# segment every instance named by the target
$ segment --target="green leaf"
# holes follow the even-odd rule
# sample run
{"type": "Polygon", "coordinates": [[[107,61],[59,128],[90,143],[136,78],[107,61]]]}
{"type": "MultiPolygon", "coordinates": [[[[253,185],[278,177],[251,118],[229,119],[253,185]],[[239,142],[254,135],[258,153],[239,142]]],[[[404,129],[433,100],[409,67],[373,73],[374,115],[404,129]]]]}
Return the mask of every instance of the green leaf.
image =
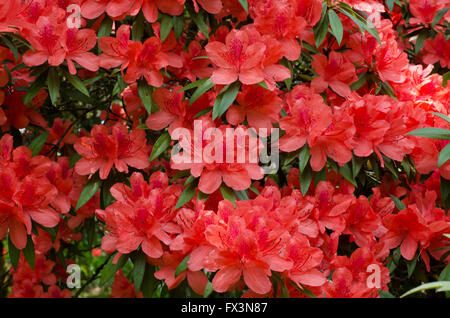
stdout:
{"type": "Polygon", "coordinates": [[[386,291],[381,291],[379,294],[379,298],[396,298],[395,296],[390,293],[386,291]]]}
{"type": "Polygon", "coordinates": [[[69,157],[69,168],[72,169],[75,165],[82,157],[82,156],[77,153],[75,153],[69,157]]]}
{"type": "Polygon", "coordinates": [[[443,119],[448,123],[450,124],[450,118],[440,113],[434,112],[430,112],[433,114],[443,119]]]}
{"type": "Polygon", "coordinates": [[[402,202],[402,201],[393,195],[390,195],[390,196],[394,202],[396,207],[397,207],[398,210],[402,210],[406,209],[405,205],[402,202]]]}
{"type": "Polygon", "coordinates": [[[171,138],[169,133],[167,132],[163,134],[162,134],[155,143],[152,149],[152,151],[150,156],[149,161],[151,161],[159,157],[169,146],[171,142],[171,138]]]}
{"type": "Polygon", "coordinates": [[[5,44],[11,51],[14,57],[15,62],[18,62],[19,58],[19,53],[16,46],[6,37],[5,36],[1,36],[2,39],[5,44]]]}
{"type": "Polygon", "coordinates": [[[28,148],[31,150],[33,156],[35,156],[39,154],[43,147],[49,135],[49,131],[45,131],[47,132],[41,134],[34,139],[33,140],[30,144],[28,148]]]}
{"type": "Polygon", "coordinates": [[[358,27],[363,35],[364,35],[366,30],[381,44],[381,40],[380,40],[378,32],[371,22],[366,19],[366,17],[354,11],[348,4],[341,2],[340,1],[338,11],[342,13],[348,17],[357,24],[358,27]]]}
{"type": "Polygon", "coordinates": [[[24,98],[23,103],[26,105],[30,105],[31,101],[44,86],[47,78],[47,72],[43,72],[43,73],[38,76],[38,77],[31,85],[27,90],[27,92],[24,98]]]}
{"type": "Polygon", "coordinates": [[[227,110],[237,97],[240,87],[241,83],[237,81],[222,89],[222,90],[217,96],[213,106],[212,119],[214,120],[217,118],[222,116],[227,110]]]}
{"type": "Polygon", "coordinates": [[[450,140],[450,130],[441,128],[429,127],[425,128],[423,128],[414,130],[405,134],[406,135],[411,135],[421,137],[437,139],[441,139],[450,140]]]}
{"type": "Polygon", "coordinates": [[[268,87],[265,81],[262,81],[256,84],[256,85],[260,86],[266,89],[268,89],[268,87]]]}
{"type": "Polygon", "coordinates": [[[214,86],[214,83],[212,83],[210,78],[207,79],[199,85],[189,100],[189,105],[191,105],[203,94],[214,86]]]}
{"type": "Polygon", "coordinates": [[[441,20],[450,8],[450,6],[448,6],[438,11],[435,16],[431,25],[433,27],[441,20]]]}
{"type": "Polygon", "coordinates": [[[188,269],[188,263],[190,256],[190,254],[188,254],[180,263],[177,268],[175,273],[175,277],[176,277],[186,270],[188,269]]]}
{"type": "Polygon", "coordinates": [[[197,12],[196,13],[192,5],[186,5],[189,15],[194,22],[197,26],[199,30],[203,33],[208,40],[209,40],[208,26],[201,11],[197,12]]]}
{"type": "Polygon", "coordinates": [[[412,275],[416,267],[419,254],[417,254],[412,260],[407,262],[407,267],[408,277],[409,279],[412,275]]]}
{"type": "Polygon", "coordinates": [[[224,184],[223,183],[220,187],[221,195],[222,193],[223,198],[231,202],[236,208],[235,201],[236,200],[234,191],[224,184]]]}
{"type": "Polygon", "coordinates": [[[381,86],[384,92],[389,96],[395,99],[397,99],[397,98],[393,89],[389,83],[387,82],[383,82],[382,80],[381,85],[381,86]]]}
{"type": "Polygon", "coordinates": [[[424,43],[424,40],[428,38],[429,36],[429,30],[427,29],[423,29],[419,34],[416,40],[414,52],[416,53],[414,54],[418,54],[422,48],[424,43]]]}
{"type": "Polygon", "coordinates": [[[143,37],[144,31],[144,23],[145,19],[142,10],[137,16],[132,26],[132,40],[135,41],[141,41],[143,37]]]}
{"type": "Polygon", "coordinates": [[[102,21],[98,31],[98,40],[100,40],[100,38],[110,36],[111,31],[112,29],[113,21],[110,17],[106,15],[102,21]]]}
{"type": "Polygon", "coordinates": [[[11,240],[10,235],[8,235],[8,251],[11,264],[17,271],[17,266],[19,261],[20,255],[20,250],[15,247],[11,240]]]}
{"type": "Polygon", "coordinates": [[[22,250],[26,260],[30,266],[32,270],[34,270],[35,264],[35,249],[34,244],[32,240],[31,236],[28,236],[27,243],[26,247],[22,250]]]}
{"type": "Polygon", "coordinates": [[[363,158],[357,157],[354,155],[353,154],[352,161],[352,174],[354,179],[357,177],[361,169],[363,164],[364,164],[365,159],[363,158]]]}
{"type": "Polygon", "coordinates": [[[182,35],[184,26],[184,18],[181,14],[181,16],[173,16],[173,27],[175,34],[177,40],[182,35]]]}
{"type": "Polygon", "coordinates": [[[90,218],[86,220],[84,224],[84,229],[86,234],[85,236],[87,239],[87,243],[88,249],[91,249],[95,238],[95,231],[96,225],[94,219],[95,218],[90,218]]]}
{"type": "Polygon", "coordinates": [[[145,272],[143,280],[141,289],[142,293],[145,298],[151,298],[155,289],[155,286],[157,282],[156,278],[154,277],[155,267],[150,265],[151,264],[146,264],[145,272]]]}
{"type": "Polygon", "coordinates": [[[89,97],[90,97],[89,92],[82,81],[76,76],[64,71],[64,74],[68,80],[72,85],[74,87],[79,91],[85,95],[89,97]]]}
{"type": "Polygon", "coordinates": [[[439,168],[444,164],[450,159],[450,143],[448,144],[447,144],[441,152],[440,152],[438,160],[438,168],[439,168]]]}
{"type": "Polygon", "coordinates": [[[348,163],[340,167],[339,168],[339,173],[347,180],[355,186],[357,186],[357,185],[353,177],[352,170],[349,166],[348,163]]]}
{"type": "Polygon", "coordinates": [[[212,283],[209,280],[207,284],[205,287],[204,293],[203,296],[204,298],[208,298],[211,294],[213,291],[212,283]]]}
{"type": "Polygon", "coordinates": [[[248,5],[247,0],[239,0],[239,2],[242,6],[248,15],[248,5]]]}
{"type": "Polygon", "coordinates": [[[122,254],[116,264],[113,264],[113,256],[104,268],[101,273],[100,278],[100,285],[103,285],[111,279],[112,279],[117,271],[122,268],[129,258],[129,254],[122,254]]]}
{"type": "Polygon", "coordinates": [[[196,182],[190,182],[185,188],[181,194],[176,204],[175,209],[176,210],[182,207],[183,206],[193,198],[196,192],[196,186],[197,188],[196,182]]]}
{"type": "MultiPolygon", "coordinates": [[[[293,80],[292,77],[293,73],[293,69],[292,62],[288,60],[285,58],[283,58],[280,62],[280,64],[288,68],[290,72],[290,77],[284,80],[284,82],[288,90],[290,90],[292,85],[293,80]]],[[[266,87],[264,88],[268,89],[267,86],[267,85],[265,85],[266,87]]],[[[265,82],[260,82],[263,83],[265,84],[265,82]]],[[[306,44],[305,42],[304,44],[306,44]]]]}
{"type": "Polygon", "coordinates": [[[57,71],[56,68],[52,67],[49,70],[47,78],[47,84],[51,101],[53,105],[56,105],[57,101],[59,97],[60,84],[57,71]]]}
{"type": "Polygon", "coordinates": [[[325,38],[328,31],[329,24],[328,15],[323,15],[321,19],[318,24],[314,27],[314,32],[315,44],[318,49],[323,42],[325,38]]]}
{"type": "Polygon", "coordinates": [[[132,260],[134,265],[133,275],[133,279],[136,289],[136,291],[140,291],[141,289],[142,284],[145,272],[146,264],[146,257],[144,253],[143,252],[139,252],[135,254],[132,260]]]}
{"type": "Polygon", "coordinates": [[[313,176],[311,168],[309,164],[300,175],[300,186],[303,196],[305,196],[310,186],[312,180],[312,176],[313,176]]]}
{"type": "Polygon", "coordinates": [[[164,42],[167,37],[172,29],[173,27],[173,20],[172,16],[161,14],[160,34],[161,43],[162,42],[164,42]]]}
{"type": "Polygon", "coordinates": [[[149,115],[151,115],[153,101],[152,103],[152,97],[153,89],[148,84],[145,80],[141,80],[139,81],[138,82],[138,93],[141,100],[143,104],[149,115]]]}
{"type": "Polygon", "coordinates": [[[78,200],[76,207],[76,211],[80,209],[83,206],[92,198],[99,189],[101,185],[101,180],[96,176],[98,175],[94,175],[88,182],[83,189],[78,200]]]}
{"type": "Polygon", "coordinates": [[[450,281],[438,281],[436,282],[432,282],[423,284],[419,286],[408,291],[399,297],[403,298],[414,293],[431,289],[436,289],[437,293],[438,292],[450,291],[450,281]]]}
{"type": "Polygon", "coordinates": [[[250,200],[249,199],[248,194],[247,194],[246,190],[239,190],[241,191],[234,190],[234,192],[236,196],[239,200],[240,201],[250,200]]]}
{"type": "Polygon", "coordinates": [[[386,4],[388,9],[390,10],[388,11],[392,11],[394,4],[394,0],[386,0],[386,4]]]}
{"type": "Polygon", "coordinates": [[[447,85],[448,80],[450,79],[450,71],[446,72],[443,76],[443,87],[446,87],[447,85]]]}
{"type": "Polygon", "coordinates": [[[298,285],[291,281],[288,282],[296,289],[296,290],[305,295],[311,298],[317,298],[315,294],[310,290],[308,288],[301,284],[301,289],[298,285]]]}
{"type": "Polygon", "coordinates": [[[388,260],[387,266],[391,274],[392,273],[393,273],[397,267],[399,263],[401,255],[400,248],[400,246],[393,251],[389,261],[388,260]]]}
{"type": "Polygon", "coordinates": [[[358,80],[354,82],[351,84],[350,85],[351,90],[353,90],[354,91],[359,89],[366,83],[367,79],[367,73],[363,73],[363,74],[359,76],[358,80]]]}
{"type": "Polygon", "coordinates": [[[442,271],[439,276],[438,280],[441,281],[450,281],[450,263],[446,265],[446,266],[442,271]]]}
{"type": "Polygon", "coordinates": [[[177,93],[185,91],[201,85],[207,81],[208,81],[208,78],[204,78],[188,84],[179,90],[178,89],[177,93]]]}
{"type": "Polygon", "coordinates": [[[450,180],[444,179],[441,175],[440,179],[440,183],[441,197],[443,202],[446,203],[446,207],[448,207],[448,202],[446,201],[450,201],[450,180]]]}
{"type": "Polygon", "coordinates": [[[204,200],[208,199],[210,195],[208,194],[206,194],[200,191],[198,191],[197,199],[200,200],[204,200]]]}
{"type": "Polygon", "coordinates": [[[334,10],[330,9],[328,12],[328,16],[331,28],[336,39],[339,45],[340,45],[343,37],[343,26],[338,16],[334,10]]]}
{"type": "Polygon", "coordinates": [[[299,170],[300,174],[302,174],[309,161],[310,155],[310,150],[308,145],[306,143],[301,149],[299,153],[299,170]]]}

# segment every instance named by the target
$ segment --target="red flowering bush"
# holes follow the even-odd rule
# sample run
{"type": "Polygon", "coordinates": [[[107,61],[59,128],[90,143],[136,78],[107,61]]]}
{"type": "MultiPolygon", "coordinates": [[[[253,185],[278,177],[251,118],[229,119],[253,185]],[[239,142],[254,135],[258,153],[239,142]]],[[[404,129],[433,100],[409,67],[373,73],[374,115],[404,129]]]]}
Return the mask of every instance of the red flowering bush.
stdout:
{"type": "Polygon", "coordinates": [[[449,295],[450,273],[450,89],[446,86],[450,76],[450,3],[445,0],[330,0],[64,0],[3,0],[0,4],[0,280],[0,297],[194,297],[396,297],[422,291],[422,297],[449,295]]]}

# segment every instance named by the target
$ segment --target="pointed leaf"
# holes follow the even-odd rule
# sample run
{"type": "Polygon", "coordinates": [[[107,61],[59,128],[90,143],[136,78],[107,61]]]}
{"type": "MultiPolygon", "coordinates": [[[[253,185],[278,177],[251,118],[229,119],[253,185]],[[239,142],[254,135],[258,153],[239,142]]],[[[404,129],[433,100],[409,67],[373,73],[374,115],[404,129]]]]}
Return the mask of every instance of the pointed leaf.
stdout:
{"type": "Polygon", "coordinates": [[[138,252],[138,253],[134,255],[133,262],[134,266],[133,275],[133,279],[136,289],[136,291],[140,291],[141,289],[142,284],[145,272],[146,264],[146,257],[144,253],[142,252],[138,252]]]}
{"type": "Polygon", "coordinates": [[[197,188],[196,182],[190,182],[185,188],[181,194],[176,204],[175,209],[176,210],[182,207],[183,206],[193,198],[196,192],[196,186],[197,188]]]}
{"type": "Polygon", "coordinates": [[[99,189],[101,185],[101,181],[96,175],[90,179],[83,189],[78,200],[75,211],[76,210],[78,210],[88,202],[95,194],[99,189]]]}
{"type": "Polygon", "coordinates": [[[437,139],[441,139],[450,140],[450,130],[441,128],[430,127],[426,127],[428,128],[417,129],[407,133],[404,135],[411,135],[421,137],[437,139]]]}
{"type": "Polygon", "coordinates": [[[152,149],[151,155],[150,156],[149,161],[151,161],[159,157],[169,146],[171,142],[171,138],[168,132],[167,132],[163,134],[162,134],[155,143],[152,149]]]}
{"type": "Polygon", "coordinates": [[[343,26],[338,16],[335,11],[330,9],[328,12],[328,16],[331,28],[336,39],[339,45],[340,45],[343,37],[343,26]]]}
{"type": "Polygon", "coordinates": [[[31,236],[28,236],[27,243],[26,247],[23,249],[23,253],[25,257],[26,260],[30,266],[32,270],[34,270],[35,264],[35,249],[33,241],[31,238],[31,236]]]}
{"type": "Polygon", "coordinates": [[[172,29],[173,27],[173,20],[172,16],[161,14],[160,36],[161,42],[164,42],[167,37],[172,29]]]}
{"type": "Polygon", "coordinates": [[[152,103],[152,95],[153,91],[152,87],[150,87],[146,81],[142,80],[138,82],[138,93],[141,100],[143,104],[149,115],[151,115],[153,101],[152,103]]]}
{"type": "Polygon", "coordinates": [[[41,134],[34,139],[33,140],[30,144],[28,148],[32,151],[32,155],[35,156],[39,154],[43,147],[49,135],[49,131],[45,131],[47,132],[41,134]]]}
{"type": "Polygon", "coordinates": [[[12,267],[13,266],[17,271],[17,266],[19,261],[20,255],[20,250],[15,247],[11,240],[10,235],[8,235],[8,252],[12,267]]]}
{"type": "Polygon", "coordinates": [[[186,270],[188,269],[188,263],[190,256],[190,254],[188,254],[180,263],[177,268],[175,273],[175,277],[176,277],[186,270]]]}
{"type": "Polygon", "coordinates": [[[240,82],[235,82],[224,88],[223,89],[216,98],[213,108],[212,117],[213,121],[217,118],[222,116],[227,110],[237,97],[240,87],[240,82]]]}

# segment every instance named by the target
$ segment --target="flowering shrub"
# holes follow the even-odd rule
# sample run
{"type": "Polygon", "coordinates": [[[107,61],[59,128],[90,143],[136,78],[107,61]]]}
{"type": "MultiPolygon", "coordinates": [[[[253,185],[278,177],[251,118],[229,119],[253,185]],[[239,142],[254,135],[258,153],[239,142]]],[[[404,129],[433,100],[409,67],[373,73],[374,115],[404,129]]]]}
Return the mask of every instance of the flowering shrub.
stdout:
{"type": "MultiPolygon", "coordinates": [[[[450,89],[446,86],[450,75],[450,3],[445,0],[327,0],[113,0],[2,0],[0,4],[0,281],[0,297],[188,297],[198,295],[206,297],[396,297],[430,287],[450,292],[450,143],[450,89]],[[409,291],[425,282],[433,284],[409,291]]],[[[427,290],[421,296],[443,296],[427,290]]]]}

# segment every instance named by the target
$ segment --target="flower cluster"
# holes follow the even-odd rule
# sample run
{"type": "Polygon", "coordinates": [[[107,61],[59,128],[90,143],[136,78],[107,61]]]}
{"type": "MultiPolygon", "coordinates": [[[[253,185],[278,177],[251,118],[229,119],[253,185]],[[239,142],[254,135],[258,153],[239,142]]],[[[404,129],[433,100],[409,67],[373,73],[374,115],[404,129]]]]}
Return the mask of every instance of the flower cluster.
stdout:
{"type": "Polygon", "coordinates": [[[450,256],[450,136],[449,42],[450,14],[447,1],[313,0],[2,0],[0,7],[0,247],[0,283],[7,282],[8,297],[66,297],[77,296],[134,297],[206,296],[247,297],[374,297],[399,296],[422,283],[448,279],[450,256]],[[84,287],[77,291],[69,289],[67,265],[82,266],[84,287]]]}

